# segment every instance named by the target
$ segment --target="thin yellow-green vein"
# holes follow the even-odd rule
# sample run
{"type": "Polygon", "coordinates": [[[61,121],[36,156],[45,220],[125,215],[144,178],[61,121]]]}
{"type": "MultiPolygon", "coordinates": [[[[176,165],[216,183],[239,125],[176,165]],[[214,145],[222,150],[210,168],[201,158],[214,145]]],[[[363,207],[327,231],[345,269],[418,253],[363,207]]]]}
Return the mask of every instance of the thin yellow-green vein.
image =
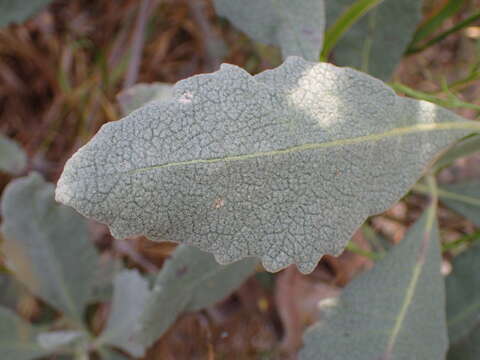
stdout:
{"type": "Polygon", "coordinates": [[[312,150],[362,143],[372,141],[377,141],[386,138],[411,134],[418,132],[424,132],[442,130],[468,130],[480,132],[480,124],[472,121],[467,121],[463,122],[453,122],[441,123],[419,124],[408,127],[393,129],[386,132],[345,139],[341,139],[328,142],[303,144],[283,149],[261,152],[257,152],[249,154],[235,155],[223,157],[207,159],[197,159],[167,163],[145,167],[138,168],[127,171],[130,173],[153,170],[164,168],[179,166],[184,166],[200,164],[211,164],[221,162],[228,162],[241,161],[265,157],[269,157],[312,150]]]}

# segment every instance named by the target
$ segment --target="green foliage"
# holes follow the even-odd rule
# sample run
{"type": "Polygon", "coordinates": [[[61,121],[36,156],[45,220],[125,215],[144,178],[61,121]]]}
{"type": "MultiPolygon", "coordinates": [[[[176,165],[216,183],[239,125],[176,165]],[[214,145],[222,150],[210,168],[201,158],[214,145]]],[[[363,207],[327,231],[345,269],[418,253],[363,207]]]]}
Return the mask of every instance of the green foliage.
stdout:
{"type": "Polygon", "coordinates": [[[172,94],[172,85],[161,83],[155,83],[151,84],[138,84],[129,89],[124,91],[118,95],[118,101],[124,115],[127,115],[146,104],[156,100],[168,99],[172,94]]]}
{"type": "Polygon", "coordinates": [[[133,335],[140,328],[140,318],[149,296],[149,286],[147,281],[135,270],[125,270],[116,276],[114,284],[114,293],[111,312],[106,327],[97,342],[99,345],[108,344],[120,348],[135,356],[140,357],[144,355],[145,351],[145,347],[133,339],[133,335]]]}
{"type": "Polygon", "coordinates": [[[13,182],[7,187],[3,194],[1,206],[3,221],[1,230],[5,238],[2,251],[7,255],[8,266],[30,291],[54,307],[62,311],[76,321],[81,322],[85,305],[89,300],[94,271],[98,261],[96,252],[89,239],[85,220],[71,209],[54,203],[54,185],[46,183],[37,173],[13,182]]]}
{"type": "Polygon", "coordinates": [[[327,359],[350,360],[355,353],[355,360],[390,359],[444,359],[448,345],[446,320],[444,316],[445,302],[445,293],[443,280],[440,272],[441,262],[439,243],[438,225],[436,219],[436,206],[432,205],[413,226],[399,245],[378,262],[373,269],[361,275],[349,284],[338,299],[325,310],[326,313],[320,322],[307,331],[304,339],[305,345],[299,356],[301,360],[327,359]]]}
{"type": "Polygon", "coordinates": [[[24,321],[11,311],[0,306],[0,355],[2,359],[28,360],[40,357],[49,354],[49,350],[42,347],[36,340],[39,330],[33,327],[28,323],[24,321]]]}
{"type": "Polygon", "coordinates": [[[53,1],[51,0],[0,0],[0,27],[8,25],[11,23],[17,23],[22,22],[26,20],[33,15],[41,10],[53,1]]]}
{"type": "MultiPolygon", "coordinates": [[[[354,67],[382,79],[389,79],[405,51],[418,52],[475,22],[480,16],[477,12],[430,39],[441,24],[461,8],[466,1],[448,1],[436,14],[415,29],[420,17],[421,1],[371,0],[214,0],[217,13],[259,42],[279,46],[286,61],[279,67],[253,76],[231,64],[212,74],[195,76],[173,85],[158,83],[140,84],[119,94],[120,107],[127,118],[108,124],[67,162],[56,191],[56,199],[109,226],[114,236],[122,238],[143,234],[157,241],[171,240],[182,243],[155,278],[153,289],[138,270],[125,270],[115,259],[102,262],[90,239],[86,220],[70,208],[54,203],[54,186],[35,174],[13,181],[2,194],[2,252],[7,266],[0,275],[0,359],[27,360],[53,355],[60,359],[86,359],[95,353],[104,360],[127,360],[118,350],[138,358],[167,331],[180,315],[208,307],[223,299],[255,271],[258,256],[268,271],[277,271],[293,263],[304,273],[312,271],[323,254],[339,254],[346,247],[377,262],[372,269],[354,279],[338,298],[322,303],[323,317],[307,331],[299,359],[420,359],[477,360],[480,356],[480,278],[477,270],[480,248],[476,243],[453,260],[453,270],[446,280],[446,301],[437,217],[437,199],[480,227],[480,185],[479,181],[437,186],[432,176],[459,158],[478,152],[480,126],[435,105],[480,111],[479,105],[463,101],[454,91],[479,79],[477,63],[465,79],[441,87],[443,94],[422,92],[398,83],[390,84],[394,90],[423,101],[399,97],[384,83],[358,71],[315,62],[321,52],[324,61],[330,53],[337,64],[354,67]],[[385,211],[411,189],[431,196],[432,203],[399,244],[392,247],[367,225],[362,226],[363,237],[373,246],[373,253],[347,241],[369,216],[385,211]],[[15,313],[19,298],[26,292],[39,298],[56,311],[41,326],[27,322],[15,313]],[[106,325],[98,336],[91,333],[86,308],[113,299],[106,325]],[[436,155],[461,138],[431,168],[427,177],[429,187],[417,182],[436,155]],[[325,22],[330,24],[322,51],[325,22]]],[[[50,2],[45,0],[25,1],[0,0],[0,26],[26,19],[50,2]]],[[[0,135],[0,170],[16,176],[28,167],[25,152],[12,140],[0,135]]],[[[478,239],[478,230],[444,246],[444,251],[478,239]]]]}
{"type": "Polygon", "coordinates": [[[325,23],[325,12],[323,0],[214,0],[215,7],[219,15],[229,19],[234,25],[257,41],[272,45],[280,46],[284,58],[295,55],[303,57],[307,60],[316,61],[322,48],[325,23]]]}
{"type": "Polygon", "coordinates": [[[333,50],[335,62],[340,65],[353,67],[368,73],[383,80],[388,80],[399,63],[421,18],[421,1],[415,0],[385,0],[381,1],[363,0],[326,0],[327,16],[328,23],[333,24],[327,32],[325,43],[324,59],[332,47],[336,44],[333,50]],[[328,49],[329,42],[333,42],[328,49]],[[359,20],[353,24],[353,20],[359,20]]]}
{"type": "Polygon", "coordinates": [[[15,175],[22,172],[25,168],[27,164],[27,158],[25,153],[21,147],[15,142],[4,136],[0,134],[0,172],[4,172],[15,175]]]}
{"type": "Polygon", "coordinates": [[[452,346],[448,354],[448,360],[474,360],[480,358],[480,343],[478,340],[480,337],[480,272],[476,271],[480,262],[480,244],[476,244],[453,260],[453,270],[446,280],[447,302],[447,311],[448,331],[450,342],[452,346]]]}
{"type": "Polygon", "coordinates": [[[185,312],[203,309],[223,299],[242,283],[246,278],[252,274],[257,263],[254,259],[247,259],[225,266],[220,265],[214,260],[213,256],[190,246],[181,245],[176,250],[172,257],[165,265],[156,279],[152,294],[142,315],[141,328],[137,336],[138,341],[149,346],[165,332],[175,321],[178,316],[185,312]]]}
{"type": "Polygon", "coordinates": [[[439,195],[443,203],[468,219],[477,226],[480,226],[480,181],[472,181],[472,182],[443,185],[439,190],[439,195]]]}

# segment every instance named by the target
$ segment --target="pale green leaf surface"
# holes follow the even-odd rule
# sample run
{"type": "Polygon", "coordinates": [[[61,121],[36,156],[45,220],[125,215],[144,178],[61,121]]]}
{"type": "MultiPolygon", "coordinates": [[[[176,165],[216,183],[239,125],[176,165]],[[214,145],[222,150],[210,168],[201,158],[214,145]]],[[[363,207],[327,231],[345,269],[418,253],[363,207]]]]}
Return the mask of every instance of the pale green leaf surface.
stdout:
{"type": "Polygon", "coordinates": [[[123,115],[127,115],[144,105],[152,101],[167,99],[172,96],[172,90],[173,86],[171,84],[161,83],[153,83],[151,84],[138,84],[120,93],[117,98],[122,110],[123,115]]]}
{"type": "Polygon", "coordinates": [[[140,318],[146,304],[149,294],[148,282],[135,270],[124,270],[117,275],[114,282],[114,292],[112,306],[109,318],[105,329],[100,338],[100,343],[115,346],[125,351],[134,356],[139,357],[143,356],[145,352],[145,347],[133,338],[134,333],[140,329],[140,318]]]}
{"type": "Polygon", "coordinates": [[[25,360],[36,359],[51,353],[51,350],[42,347],[36,340],[38,330],[22,319],[13,312],[0,306],[0,359],[11,360],[25,360]]]}
{"type": "Polygon", "coordinates": [[[212,305],[226,297],[252,274],[258,262],[254,259],[250,258],[225,266],[219,265],[212,255],[201,251],[191,246],[180,245],[175,251],[172,258],[168,260],[157,277],[153,291],[142,316],[142,328],[137,335],[138,340],[149,346],[160,337],[174,323],[178,316],[187,311],[195,311],[212,305]]]}
{"type": "Polygon", "coordinates": [[[356,229],[371,215],[385,211],[403,196],[420,177],[426,166],[439,151],[480,126],[433,104],[396,96],[390,88],[366,74],[324,63],[311,63],[292,56],[281,66],[253,77],[239,67],[226,64],[213,74],[195,76],[177,83],[172,99],[146,106],[120,121],[104,125],[97,135],[68,161],[57,186],[56,199],[73,207],[83,214],[109,225],[113,236],[121,238],[142,234],[153,240],[183,242],[213,253],[220,263],[225,264],[250,256],[261,257],[266,270],[277,271],[295,262],[303,273],[312,272],[322,254],[340,254],[356,229]]]}
{"type": "Polygon", "coordinates": [[[8,25],[11,23],[19,23],[24,21],[48,5],[53,0],[0,0],[0,27],[8,25]]]}
{"type": "Polygon", "coordinates": [[[480,227],[480,181],[472,181],[470,182],[442,185],[439,191],[440,199],[441,197],[443,203],[453,210],[464,216],[475,224],[475,225],[480,227]]]}
{"type": "Polygon", "coordinates": [[[280,46],[284,58],[293,55],[300,56],[307,60],[314,61],[318,60],[323,42],[325,23],[325,17],[324,0],[215,0],[214,2],[216,10],[219,15],[228,19],[234,25],[257,41],[271,45],[280,46]]]}
{"type": "Polygon", "coordinates": [[[108,349],[102,349],[101,352],[101,359],[104,360],[128,360],[131,359],[127,357],[119,352],[108,349]]]}
{"type": "Polygon", "coordinates": [[[470,332],[458,343],[452,344],[448,352],[447,360],[476,360],[480,359],[480,326],[477,326],[474,330],[470,332]]]}
{"type": "Polygon", "coordinates": [[[475,153],[480,152],[480,136],[475,135],[465,139],[449,149],[449,150],[445,152],[439,160],[435,162],[434,170],[437,171],[443,168],[452,164],[457,159],[471,155],[475,153]]]}
{"type": "MultiPolygon", "coordinates": [[[[400,61],[416,29],[416,25],[420,22],[422,1],[416,0],[385,0],[371,10],[353,26],[340,40],[334,50],[334,61],[341,66],[351,66],[384,80],[389,80],[395,68],[400,61]]],[[[357,0],[326,0],[327,23],[331,25],[347,8],[357,0]]]]}
{"type": "Polygon", "coordinates": [[[80,339],[88,335],[82,331],[72,330],[64,330],[62,331],[57,331],[43,332],[39,333],[36,339],[38,344],[45,349],[54,351],[56,349],[60,348],[64,348],[76,342],[80,339]]]}
{"type": "Polygon", "coordinates": [[[11,274],[6,273],[2,273],[0,276],[0,306],[3,306],[9,309],[15,309],[18,302],[20,298],[19,294],[23,293],[22,292],[21,286],[15,279],[11,274]]]}
{"type": "MultiPolygon", "coordinates": [[[[469,249],[460,254],[452,262],[453,270],[446,279],[447,303],[447,312],[448,330],[450,342],[457,349],[453,352],[458,353],[463,348],[472,347],[468,344],[473,341],[480,345],[480,273],[478,269],[480,262],[480,244],[475,244],[469,249]]],[[[480,358],[480,346],[476,346],[476,352],[477,356],[476,359],[480,358]]],[[[464,359],[474,359],[474,357],[467,357],[464,359]]],[[[461,360],[464,357],[457,357],[461,360]]]]}
{"type": "Polygon", "coordinates": [[[304,347],[300,353],[300,360],[423,360],[444,359],[448,345],[445,312],[445,295],[444,284],[441,272],[441,259],[436,212],[432,206],[408,232],[405,238],[376,264],[374,268],[356,278],[348,285],[332,307],[322,316],[320,321],[309,329],[304,336],[304,347]]]}
{"type": "Polygon", "coordinates": [[[54,185],[45,182],[38,174],[34,173],[26,177],[11,182],[6,188],[2,198],[1,207],[3,218],[2,230],[5,240],[3,247],[9,267],[20,281],[33,293],[54,307],[80,322],[82,318],[84,307],[90,296],[92,278],[97,264],[97,254],[89,238],[85,219],[69,208],[54,202],[54,185]]]}
{"type": "Polygon", "coordinates": [[[0,171],[5,172],[11,174],[17,174],[24,170],[27,164],[27,158],[25,153],[21,147],[17,143],[10,139],[0,134],[0,171]]]}

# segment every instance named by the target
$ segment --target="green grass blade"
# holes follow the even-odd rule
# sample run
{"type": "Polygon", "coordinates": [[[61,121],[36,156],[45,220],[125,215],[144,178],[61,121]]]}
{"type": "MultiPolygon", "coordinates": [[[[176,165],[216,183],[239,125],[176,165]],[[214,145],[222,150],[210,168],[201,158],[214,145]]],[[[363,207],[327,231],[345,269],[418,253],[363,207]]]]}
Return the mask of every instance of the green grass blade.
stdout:
{"type": "Polygon", "coordinates": [[[415,33],[409,48],[413,48],[421,41],[425,39],[430,35],[436,31],[446,19],[456,14],[462,7],[465,3],[465,0],[451,0],[440,9],[437,13],[421,25],[420,26],[415,33]]]}
{"type": "Polygon", "coordinates": [[[480,10],[464,20],[447,30],[420,46],[414,47],[407,51],[407,54],[412,54],[420,52],[432,46],[441,41],[447,37],[463,29],[476,21],[480,19],[480,10]]]}
{"type": "Polygon", "coordinates": [[[358,0],[348,8],[327,31],[325,37],[324,46],[321,55],[320,60],[325,62],[328,57],[330,52],[340,39],[352,26],[354,24],[370,10],[382,2],[384,0],[358,0]]]}

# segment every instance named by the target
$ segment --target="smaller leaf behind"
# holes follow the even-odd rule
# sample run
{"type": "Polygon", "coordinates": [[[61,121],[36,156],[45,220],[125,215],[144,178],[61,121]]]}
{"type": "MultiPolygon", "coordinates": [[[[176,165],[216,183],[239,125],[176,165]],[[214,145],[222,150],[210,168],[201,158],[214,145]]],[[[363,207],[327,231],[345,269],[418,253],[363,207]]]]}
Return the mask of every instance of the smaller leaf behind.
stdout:
{"type": "MultiPolygon", "coordinates": [[[[0,171],[6,172],[13,175],[18,174],[24,170],[27,164],[27,158],[25,153],[21,147],[17,143],[10,139],[0,134],[0,171]]],[[[0,5],[1,3],[2,0],[0,0],[0,5]]],[[[1,12],[1,5],[0,10],[1,12]]]]}
{"type": "Polygon", "coordinates": [[[346,288],[333,308],[328,310],[326,317],[307,331],[304,337],[305,345],[300,354],[300,360],[319,359],[354,360],[435,359],[443,359],[448,345],[444,312],[445,306],[444,286],[440,270],[441,262],[437,221],[435,209],[432,205],[413,226],[400,244],[378,262],[373,269],[359,276],[346,288]]]}
{"type": "Polygon", "coordinates": [[[475,225],[480,227],[480,181],[471,181],[471,182],[443,185],[439,190],[439,195],[443,203],[452,209],[465,217],[474,223],[475,225]]]}
{"type": "Polygon", "coordinates": [[[475,153],[480,152],[480,136],[474,135],[465,139],[458,143],[453,146],[441,156],[435,164],[433,168],[434,171],[438,171],[445,167],[450,165],[456,160],[463,157],[471,155],[475,153]]]}
{"type": "Polygon", "coordinates": [[[311,61],[317,61],[322,47],[325,22],[324,0],[215,0],[214,2],[216,10],[219,15],[228,19],[234,25],[257,41],[271,45],[280,46],[284,59],[292,55],[299,56],[311,61]]]}
{"type": "Polygon", "coordinates": [[[142,357],[145,352],[145,347],[140,343],[133,339],[133,335],[138,329],[140,325],[140,317],[145,307],[147,299],[149,295],[148,282],[135,270],[124,270],[117,275],[114,282],[114,291],[112,307],[108,321],[105,329],[98,341],[99,343],[112,345],[124,350],[136,357],[142,357]]]}
{"type": "Polygon", "coordinates": [[[52,353],[52,349],[46,349],[39,344],[36,339],[39,331],[31,325],[22,319],[13,312],[0,306],[0,359],[11,360],[29,360],[44,356],[52,353]]]}
{"type": "Polygon", "coordinates": [[[3,221],[1,229],[5,240],[2,249],[6,256],[8,266],[15,275],[31,292],[62,312],[81,323],[85,305],[90,297],[92,280],[98,261],[98,256],[90,240],[85,220],[74,211],[62,205],[56,204],[54,200],[54,185],[46,182],[36,172],[28,176],[11,182],[4,191],[1,203],[3,221]]]}
{"type": "Polygon", "coordinates": [[[249,258],[224,266],[217,263],[212,255],[199,250],[193,246],[180,245],[175,251],[171,259],[167,261],[157,278],[154,288],[142,316],[142,329],[137,335],[138,340],[148,346],[161,337],[182,313],[189,311],[195,311],[210,306],[226,297],[253,273],[258,261],[254,259],[249,258]]]}
{"type": "MultiPolygon", "coordinates": [[[[410,41],[421,18],[421,1],[415,0],[384,0],[371,10],[355,24],[351,28],[339,41],[334,50],[334,58],[336,63],[342,66],[350,66],[361,70],[383,80],[388,80],[401,59],[410,41]]],[[[332,23],[344,11],[354,4],[356,0],[326,0],[327,17],[328,23],[332,23]]]]}
{"type": "Polygon", "coordinates": [[[446,279],[447,305],[447,319],[449,339],[451,347],[448,354],[448,360],[475,360],[480,359],[480,273],[477,269],[480,262],[480,244],[476,244],[458,256],[453,261],[453,271],[446,279]]]}
{"type": "Polygon", "coordinates": [[[33,15],[38,12],[54,0],[0,0],[0,27],[8,25],[11,23],[17,23],[22,22],[26,20],[33,15]]]}
{"type": "Polygon", "coordinates": [[[151,84],[138,84],[118,94],[117,98],[123,113],[125,116],[144,105],[149,103],[152,101],[166,99],[171,97],[173,92],[173,87],[171,84],[161,83],[153,83],[151,84]]]}

